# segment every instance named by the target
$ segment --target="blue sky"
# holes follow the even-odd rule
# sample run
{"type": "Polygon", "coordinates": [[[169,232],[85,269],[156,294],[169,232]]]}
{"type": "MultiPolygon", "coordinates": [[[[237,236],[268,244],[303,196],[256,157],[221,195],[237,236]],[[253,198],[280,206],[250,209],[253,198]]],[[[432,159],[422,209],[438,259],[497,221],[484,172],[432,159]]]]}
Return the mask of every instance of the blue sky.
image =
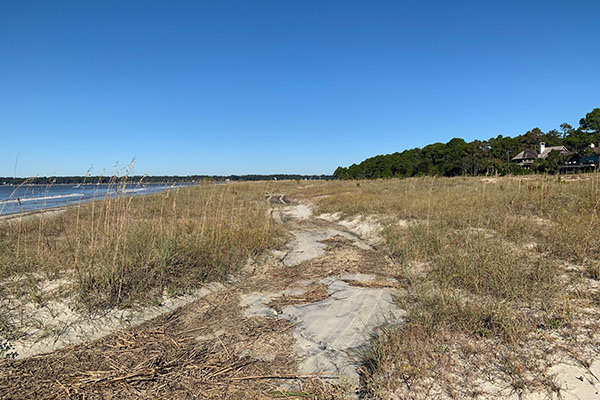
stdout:
{"type": "Polygon", "coordinates": [[[519,134],[537,126],[546,131],[566,121],[576,126],[580,117],[600,104],[600,54],[598,50],[600,1],[311,1],[258,0],[228,1],[0,1],[0,176],[12,176],[18,154],[17,176],[85,174],[91,166],[94,174],[111,173],[114,163],[126,164],[135,157],[137,174],[332,173],[337,166],[361,162],[364,158],[460,137],[468,140],[519,134]]]}

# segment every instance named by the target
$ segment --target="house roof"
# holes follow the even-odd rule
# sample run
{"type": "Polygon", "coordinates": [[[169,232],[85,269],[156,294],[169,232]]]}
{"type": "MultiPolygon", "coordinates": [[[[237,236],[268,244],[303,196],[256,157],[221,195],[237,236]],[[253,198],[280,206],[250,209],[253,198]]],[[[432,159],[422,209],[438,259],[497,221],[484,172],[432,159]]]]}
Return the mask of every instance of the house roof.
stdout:
{"type": "Polygon", "coordinates": [[[571,155],[572,153],[564,146],[553,146],[549,147],[546,147],[542,153],[537,157],[541,158],[545,158],[553,151],[559,151],[561,155],[571,155]]]}
{"type": "Polygon", "coordinates": [[[538,152],[534,150],[526,149],[517,154],[516,156],[511,159],[514,161],[516,161],[530,159],[534,159],[538,157],[538,152]]]}

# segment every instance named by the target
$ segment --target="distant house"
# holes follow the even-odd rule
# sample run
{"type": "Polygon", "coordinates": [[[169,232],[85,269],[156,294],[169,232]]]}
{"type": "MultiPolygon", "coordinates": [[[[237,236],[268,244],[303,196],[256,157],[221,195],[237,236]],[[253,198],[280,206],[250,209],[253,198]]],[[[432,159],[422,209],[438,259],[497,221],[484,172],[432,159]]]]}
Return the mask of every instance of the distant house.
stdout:
{"type": "Polygon", "coordinates": [[[548,157],[549,154],[553,151],[557,151],[562,155],[568,156],[573,154],[572,152],[568,150],[565,146],[554,146],[546,147],[544,142],[541,142],[538,146],[538,154],[539,152],[538,158],[544,159],[548,157]]]}
{"type": "Polygon", "coordinates": [[[558,151],[562,155],[572,155],[572,152],[568,150],[565,146],[552,146],[546,147],[545,143],[541,142],[538,146],[537,150],[526,149],[522,151],[514,157],[513,156],[512,161],[516,163],[525,168],[529,168],[533,163],[537,159],[543,159],[547,158],[549,154],[553,151],[558,151]]]}
{"type": "Polygon", "coordinates": [[[599,166],[600,162],[599,158],[600,154],[600,146],[596,146],[593,142],[586,150],[582,155],[582,156],[579,160],[579,164],[583,165],[587,165],[597,167],[599,166]]]}
{"type": "Polygon", "coordinates": [[[539,153],[535,150],[534,150],[527,149],[522,151],[514,157],[513,156],[512,161],[519,164],[520,166],[525,167],[529,167],[538,157],[539,153]]]}

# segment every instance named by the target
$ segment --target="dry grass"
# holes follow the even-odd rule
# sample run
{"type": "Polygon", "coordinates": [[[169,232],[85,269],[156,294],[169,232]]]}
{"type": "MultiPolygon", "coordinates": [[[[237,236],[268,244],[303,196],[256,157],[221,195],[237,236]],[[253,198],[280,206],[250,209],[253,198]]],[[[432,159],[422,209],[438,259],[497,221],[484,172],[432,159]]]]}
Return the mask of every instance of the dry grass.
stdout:
{"type": "MultiPolygon", "coordinates": [[[[362,375],[365,398],[475,397],[482,393],[480,382],[504,384],[519,395],[535,386],[557,391],[554,381],[543,373],[555,354],[569,354],[585,366],[592,355],[600,306],[598,285],[600,177],[591,173],[576,180],[538,176],[518,178],[416,178],[399,180],[348,182],[209,185],[132,199],[123,198],[76,207],[47,219],[23,219],[0,225],[0,246],[8,246],[0,255],[0,275],[4,280],[25,275],[21,290],[41,303],[46,300],[35,291],[37,276],[56,277],[70,271],[79,303],[89,309],[151,302],[166,291],[178,292],[210,280],[223,280],[247,259],[276,244],[280,233],[271,223],[265,193],[284,193],[292,199],[315,199],[321,212],[380,216],[383,243],[374,250],[358,250],[338,239],[326,241],[337,252],[315,261],[302,270],[279,267],[255,278],[248,290],[274,285],[272,277],[278,277],[278,285],[344,272],[378,273],[396,278],[399,287],[397,301],[407,312],[406,324],[381,329],[364,355],[362,375]]],[[[236,299],[216,303],[215,311],[180,322],[168,334],[146,330],[128,344],[116,334],[102,342],[115,358],[107,361],[97,345],[86,347],[84,355],[65,351],[52,357],[71,381],[54,383],[47,397],[64,391],[63,386],[101,395],[118,393],[125,388],[144,388],[146,397],[180,391],[183,398],[198,383],[208,398],[222,396],[254,397],[303,396],[301,392],[264,391],[264,385],[254,386],[238,378],[293,374],[289,351],[291,347],[290,327],[258,320],[251,323],[240,317],[236,299]],[[278,362],[242,365],[245,345],[265,339],[251,349],[259,355],[269,354],[271,335],[278,346],[278,362]],[[70,362],[89,375],[72,374],[70,362]],[[212,331],[225,322],[222,337],[212,331]],[[97,364],[87,362],[87,355],[97,357],[97,364]],[[204,339],[183,334],[192,330],[204,339]],[[219,311],[230,314],[216,318],[219,311]]],[[[53,371],[47,368],[43,357],[13,364],[54,381],[53,371]]],[[[327,293],[319,286],[305,296],[282,298],[281,306],[291,303],[316,301],[327,293]]],[[[306,397],[335,399],[335,395],[314,387],[306,397]]],[[[0,312],[0,329],[11,330],[10,320],[5,323],[0,312]]],[[[0,377],[9,388],[10,375],[0,377]]]]}
{"type": "Polygon", "coordinates": [[[373,341],[364,363],[364,383],[368,397],[388,398],[392,392],[409,397],[426,397],[443,393],[450,396],[475,396],[479,393],[466,393],[473,385],[464,377],[505,383],[518,393],[537,385],[553,388],[553,382],[542,374],[547,362],[559,346],[589,348],[585,340],[574,340],[587,317],[580,310],[589,310],[599,293],[585,282],[598,279],[600,238],[599,234],[600,175],[590,174],[577,179],[537,176],[522,178],[416,178],[401,180],[338,182],[298,190],[294,195],[301,198],[317,198],[320,212],[341,212],[345,215],[378,215],[385,227],[382,233],[386,249],[394,261],[404,287],[399,293],[398,302],[408,312],[407,323],[402,326],[386,330],[373,341]],[[486,357],[472,356],[473,352],[486,357]]]}
{"type": "Polygon", "coordinates": [[[297,295],[288,295],[284,294],[280,297],[274,299],[267,305],[278,312],[281,312],[284,307],[291,305],[314,303],[325,299],[329,297],[327,290],[327,286],[321,283],[319,283],[297,295]]]}
{"type": "Polygon", "coordinates": [[[264,318],[245,318],[238,305],[238,294],[234,291],[211,295],[193,304],[126,331],[121,331],[94,342],[20,360],[0,360],[0,397],[15,399],[43,398],[48,399],[64,398],[81,399],[130,398],[143,399],[263,399],[286,398],[337,399],[339,389],[314,375],[296,374],[297,361],[293,353],[293,325],[286,321],[264,318]],[[300,384],[300,389],[286,389],[286,383],[300,384]]]}
{"type": "Polygon", "coordinates": [[[246,260],[275,245],[278,241],[279,231],[271,222],[264,195],[271,190],[268,183],[236,184],[221,185],[207,183],[199,186],[180,188],[149,196],[112,198],[68,208],[64,213],[47,217],[37,216],[10,219],[0,223],[0,279],[4,293],[27,292],[34,295],[37,281],[66,276],[70,280],[79,305],[89,309],[147,304],[161,297],[164,292],[177,293],[196,287],[206,281],[223,280],[246,260]]]}

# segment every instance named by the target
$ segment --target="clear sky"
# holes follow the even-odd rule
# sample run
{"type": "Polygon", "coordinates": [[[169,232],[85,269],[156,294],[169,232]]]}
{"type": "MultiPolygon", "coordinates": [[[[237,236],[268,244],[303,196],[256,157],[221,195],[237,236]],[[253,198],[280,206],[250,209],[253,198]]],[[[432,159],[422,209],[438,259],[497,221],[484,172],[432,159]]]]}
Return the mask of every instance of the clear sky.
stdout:
{"type": "Polygon", "coordinates": [[[576,126],[580,117],[600,105],[600,1],[588,1],[350,1],[305,0],[177,1],[14,1],[0,0],[0,176],[12,176],[18,154],[16,176],[85,174],[91,166],[94,174],[111,173],[114,163],[126,164],[136,157],[135,174],[173,174],[326,173],[377,154],[394,152],[456,137],[485,139],[500,134],[513,136],[537,126],[546,131],[566,121],[576,126]]]}

